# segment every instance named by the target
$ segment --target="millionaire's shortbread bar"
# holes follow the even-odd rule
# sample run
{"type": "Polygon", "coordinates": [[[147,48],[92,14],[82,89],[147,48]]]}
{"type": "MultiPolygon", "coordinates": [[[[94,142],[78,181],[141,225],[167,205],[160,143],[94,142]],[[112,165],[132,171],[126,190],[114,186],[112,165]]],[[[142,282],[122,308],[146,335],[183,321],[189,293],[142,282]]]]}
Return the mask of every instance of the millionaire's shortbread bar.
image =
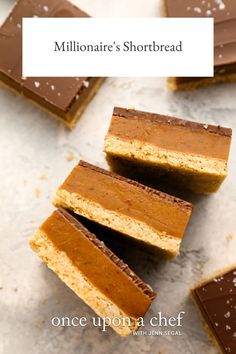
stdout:
{"type": "Polygon", "coordinates": [[[68,77],[36,78],[30,77],[28,78],[22,77],[22,17],[88,17],[88,15],[67,0],[18,0],[8,17],[0,28],[0,82],[9,88],[26,97],[46,111],[60,119],[70,127],[73,128],[85,108],[98,89],[103,79],[102,78],[76,77],[68,77]]]}
{"type": "Polygon", "coordinates": [[[171,256],[176,256],[179,252],[180,244],[191,215],[192,209],[192,205],[182,200],[143,185],[136,182],[87,163],[81,160],[58,190],[52,202],[58,207],[63,207],[72,210],[73,212],[123,234],[134,240],[140,241],[153,248],[164,252],[171,256]]]}
{"type": "Polygon", "coordinates": [[[130,268],[111,251],[96,236],[90,232],[75,218],[66,211],[62,209],[58,209],[52,213],[50,217],[43,223],[30,240],[30,244],[32,248],[40,257],[59,277],[64,282],[81,298],[100,316],[106,319],[116,332],[123,336],[129,335],[132,331],[137,330],[139,321],[145,314],[156,295],[148,285],[132,272],[130,268]]]}
{"type": "Polygon", "coordinates": [[[215,275],[208,279],[201,281],[192,291],[193,296],[202,316],[203,322],[209,336],[215,345],[216,343],[223,354],[231,354],[236,353],[236,268],[235,266],[230,269],[221,271],[215,275]]]}
{"type": "Polygon", "coordinates": [[[214,77],[210,78],[192,77],[187,77],[169,78],[168,82],[169,88],[174,90],[183,89],[193,89],[202,86],[206,86],[213,83],[224,82],[236,82],[236,0],[209,0],[205,1],[187,0],[164,0],[164,15],[168,17],[189,17],[193,18],[204,17],[214,17],[214,77]]]}
{"type": "Polygon", "coordinates": [[[227,165],[231,141],[232,130],[228,128],[198,123],[163,115],[116,107],[113,112],[110,127],[105,139],[105,152],[109,156],[144,166],[148,175],[148,170],[152,169],[154,178],[155,172],[164,171],[169,175],[175,183],[197,193],[208,193],[217,191],[223,181],[227,175],[227,165]]]}

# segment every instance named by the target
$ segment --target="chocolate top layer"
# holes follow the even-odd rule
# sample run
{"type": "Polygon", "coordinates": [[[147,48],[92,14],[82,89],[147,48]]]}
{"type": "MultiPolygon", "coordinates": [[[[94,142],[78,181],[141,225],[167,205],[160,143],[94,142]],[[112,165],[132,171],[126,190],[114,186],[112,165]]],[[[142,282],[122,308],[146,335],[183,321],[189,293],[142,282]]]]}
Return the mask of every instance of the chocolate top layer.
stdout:
{"type": "Polygon", "coordinates": [[[218,66],[236,63],[236,0],[209,0],[205,1],[187,0],[165,0],[167,16],[170,17],[214,17],[215,23],[214,30],[215,28],[215,66],[218,66]]]}
{"type": "MultiPolygon", "coordinates": [[[[144,223],[157,232],[163,233],[178,238],[182,238],[184,232],[190,217],[192,209],[192,204],[150,188],[133,181],[84,162],[81,160],[58,190],[65,190],[74,195],[78,195],[83,198],[102,207],[103,209],[108,210],[144,223]]],[[[99,217],[95,221],[100,221],[99,217]]]]}
{"type": "Polygon", "coordinates": [[[0,79],[8,85],[13,87],[19,91],[27,91],[29,96],[38,97],[39,103],[43,104],[44,101],[53,106],[63,111],[67,112],[76,100],[83,89],[87,86],[86,82],[87,78],[37,78],[22,78],[22,17],[88,17],[88,15],[66,0],[19,0],[0,29],[0,79]]]}
{"type": "Polygon", "coordinates": [[[65,252],[72,262],[78,268],[91,284],[97,288],[114,303],[129,316],[136,318],[144,315],[156,295],[151,288],[132,272],[129,267],[125,264],[106,247],[103,242],[97,239],[95,235],[89,232],[82,224],[62,208],[53,212],[51,216],[47,219],[41,227],[41,229],[59,250],[65,252]]]}
{"type": "Polygon", "coordinates": [[[193,291],[196,300],[205,319],[216,338],[224,354],[232,353],[236,353],[236,268],[231,270],[219,275],[213,279],[206,281],[193,291]]]}
{"type": "Polygon", "coordinates": [[[148,144],[160,149],[167,151],[173,151],[176,153],[192,155],[213,159],[228,160],[232,133],[231,129],[218,126],[197,123],[173,117],[121,108],[115,108],[114,111],[108,134],[116,137],[122,140],[133,141],[139,141],[144,144],[148,144]]]}

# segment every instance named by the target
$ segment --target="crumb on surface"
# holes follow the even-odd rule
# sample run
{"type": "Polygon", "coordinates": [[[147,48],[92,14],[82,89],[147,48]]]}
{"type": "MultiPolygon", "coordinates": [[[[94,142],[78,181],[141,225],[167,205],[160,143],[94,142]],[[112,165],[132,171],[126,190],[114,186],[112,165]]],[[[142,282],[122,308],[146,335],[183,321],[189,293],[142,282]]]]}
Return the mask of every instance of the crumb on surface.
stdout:
{"type": "Polygon", "coordinates": [[[37,320],[37,322],[35,324],[36,327],[40,329],[43,328],[44,323],[45,325],[45,320],[44,319],[41,319],[37,320]]]}
{"type": "Polygon", "coordinates": [[[39,188],[35,188],[35,194],[36,198],[39,198],[41,194],[41,190],[39,188]]]}
{"type": "Polygon", "coordinates": [[[226,236],[226,240],[229,241],[233,240],[233,235],[234,234],[230,233],[226,236]]]}
{"type": "Polygon", "coordinates": [[[69,162],[73,160],[75,159],[73,158],[75,158],[73,153],[71,152],[70,151],[67,155],[66,159],[68,160],[66,161],[70,161],[69,162]]]}
{"type": "Polygon", "coordinates": [[[42,175],[41,177],[40,175],[40,180],[44,181],[48,180],[48,177],[46,175],[42,175]]]}

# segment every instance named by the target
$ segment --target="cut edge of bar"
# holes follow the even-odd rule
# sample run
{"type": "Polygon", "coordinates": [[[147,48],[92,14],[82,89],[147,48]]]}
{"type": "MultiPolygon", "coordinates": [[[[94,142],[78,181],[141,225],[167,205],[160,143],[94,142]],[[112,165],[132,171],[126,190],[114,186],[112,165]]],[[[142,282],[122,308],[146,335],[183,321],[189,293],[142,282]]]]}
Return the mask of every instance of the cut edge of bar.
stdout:
{"type": "Polygon", "coordinates": [[[143,242],[151,247],[168,254],[174,257],[178,255],[182,237],[180,238],[161,232],[152,229],[144,223],[133,219],[115,212],[104,209],[99,205],[86,199],[75,193],[71,193],[63,189],[59,189],[54,197],[52,201],[55,206],[66,208],[72,211],[76,214],[80,215],[92,221],[94,221],[102,225],[119,232],[122,234],[127,236],[134,240],[143,242]],[[143,235],[151,235],[152,240],[151,241],[144,238],[143,235]],[[131,236],[130,232],[131,228],[133,231],[131,236]]]}
{"type": "Polygon", "coordinates": [[[186,171],[194,173],[199,173],[209,175],[227,177],[227,160],[223,160],[206,156],[194,154],[189,154],[177,151],[160,148],[154,145],[143,142],[140,143],[138,139],[132,140],[131,144],[128,139],[123,139],[112,134],[108,133],[105,139],[105,145],[104,143],[105,152],[112,155],[122,157],[128,159],[134,159],[143,163],[148,163],[154,166],[166,165],[170,168],[178,169],[180,167],[186,171]],[[166,161],[162,161],[164,157],[166,161]],[[196,168],[200,164],[200,168],[196,168]]]}
{"type": "Polygon", "coordinates": [[[191,213],[193,208],[192,204],[186,201],[168,194],[155,189],[149,187],[138,182],[122,176],[110,171],[101,168],[97,166],[91,164],[82,160],[80,160],[78,164],[78,165],[74,167],[77,168],[80,166],[84,167],[99,173],[106,175],[110,177],[134,186],[142,190],[147,193],[155,195],[168,202],[172,204],[174,204],[182,208],[187,210],[191,213]]]}
{"type": "Polygon", "coordinates": [[[147,112],[131,109],[118,107],[114,107],[113,116],[117,116],[121,118],[137,119],[138,118],[146,119],[154,123],[162,123],[170,125],[172,124],[178,126],[185,128],[189,128],[193,130],[200,130],[219,135],[227,136],[227,137],[231,138],[232,134],[232,129],[224,127],[208,124],[206,129],[206,123],[200,123],[172,116],[165,115],[156,113],[147,112]]]}
{"type": "Polygon", "coordinates": [[[129,277],[133,284],[141,290],[151,301],[155,299],[156,295],[153,291],[151,287],[147,284],[132,271],[127,264],[126,264],[109,249],[104,243],[104,242],[99,240],[94,233],[91,232],[86,228],[73,216],[69,212],[63,208],[60,207],[55,211],[60,213],[71,225],[77,229],[87,238],[110,260],[126,275],[129,277]]]}

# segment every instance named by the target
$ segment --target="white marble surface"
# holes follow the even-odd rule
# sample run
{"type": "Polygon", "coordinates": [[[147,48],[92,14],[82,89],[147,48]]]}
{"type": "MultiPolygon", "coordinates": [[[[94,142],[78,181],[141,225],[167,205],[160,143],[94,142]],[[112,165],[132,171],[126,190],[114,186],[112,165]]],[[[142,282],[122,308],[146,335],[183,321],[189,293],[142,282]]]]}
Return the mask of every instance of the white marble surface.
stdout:
{"type": "MultiPolygon", "coordinates": [[[[165,79],[108,79],[92,102],[86,110],[74,131],[70,132],[62,125],[24,100],[3,89],[0,90],[0,179],[1,183],[0,198],[1,231],[0,264],[0,354],[25,354],[92,353],[96,354],[111,353],[115,354],[138,353],[193,354],[213,354],[217,353],[210,343],[202,328],[198,314],[189,296],[189,288],[199,279],[212,272],[235,262],[236,236],[236,175],[235,138],[233,141],[229,166],[230,173],[219,192],[209,197],[189,197],[195,204],[194,213],[183,242],[180,256],[175,261],[165,261],[151,257],[145,253],[132,249],[127,257],[133,269],[157,291],[158,296],[146,318],[153,316],[159,311],[168,316],[177,314],[180,310],[186,312],[182,329],[183,335],[178,337],[143,336],[137,337],[121,338],[110,329],[105,334],[90,325],[84,328],[53,328],[50,323],[52,316],[85,316],[89,319],[94,313],[49,270],[42,264],[28,246],[27,239],[53,209],[50,203],[50,198],[78,160],[82,158],[96,164],[106,167],[103,151],[103,140],[108,127],[113,106],[118,105],[187,117],[197,121],[225,125],[236,129],[236,84],[214,86],[193,92],[171,93],[165,88],[165,79]],[[74,160],[70,162],[66,158],[71,152],[74,156],[74,160]],[[225,238],[230,234],[234,235],[232,241],[225,238]],[[46,176],[48,180],[42,180],[41,176],[46,176]]],[[[94,16],[158,16],[159,0],[118,0],[102,0],[98,1],[86,0],[74,1],[94,16]]],[[[14,1],[0,0],[0,22],[4,19],[14,1]]]]}

